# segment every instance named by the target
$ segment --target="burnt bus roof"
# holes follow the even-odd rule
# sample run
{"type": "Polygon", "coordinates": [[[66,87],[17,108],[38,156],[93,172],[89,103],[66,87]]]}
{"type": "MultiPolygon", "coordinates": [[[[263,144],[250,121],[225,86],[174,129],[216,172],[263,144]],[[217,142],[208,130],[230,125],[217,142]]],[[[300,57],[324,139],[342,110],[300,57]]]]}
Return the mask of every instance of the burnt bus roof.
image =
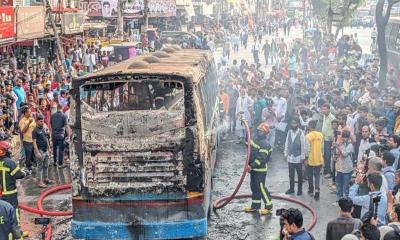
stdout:
{"type": "Polygon", "coordinates": [[[124,61],[106,68],[95,73],[92,73],[76,79],[76,81],[83,83],[89,80],[96,82],[97,81],[105,81],[110,80],[108,77],[118,75],[139,75],[143,74],[160,75],[165,75],[183,77],[188,81],[190,81],[196,84],[200,81],[206,72],[208,66],[213,59],[213,55],[210,51],[195,49],[182,49],[173,45],[172,47],[163,48],[162,50],[157,52],[143,55],[130,59],[124,61]]]}

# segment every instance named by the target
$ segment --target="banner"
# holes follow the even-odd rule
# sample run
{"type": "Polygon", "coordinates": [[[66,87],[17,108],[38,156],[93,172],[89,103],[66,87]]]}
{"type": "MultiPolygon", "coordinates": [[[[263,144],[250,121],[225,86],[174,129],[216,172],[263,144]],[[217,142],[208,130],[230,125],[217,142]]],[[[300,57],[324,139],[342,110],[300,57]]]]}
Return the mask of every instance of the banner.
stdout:
{"type": "Polygon", "coordinates": [[[34,6],[30,7],[21,7],[17,9],[17,40],[30,40],[44,37],[45,25],[45,11],[43,7],[39,6],[34,6]]]}
{"type": "MultiPolygon", "coordinates": [[[[148,5],[149,17],[167,17],[176,16],[176,4],[175,0],[148,0],[148,5]]],[[[129,1],[125,3],[124,12],[124,16],[131,17],[137,17],[143,15],[144,7],[144,0],[134,0],[130,2],[129,1]]],[[[101,0],[102,16],[105,17],[117,17],[118,0],[101,0]]]]}
{"type": "Polygon", "coordinates": [[[91,17],[101,17],[102,15],[102,8],[101,1],[99,0],[81,0],[79,3],[79,8],[84,11],[86,16],[91,17]]]}
{"type": "Polygon", "coordinates": [[[84,18],[84,14],[81,10],[80,12],[72,13],[64,13],[62,19],[62,32],[65,34],[71,34],[82,33],[83,31],[84,18]]]}
{"type": "Polygon", "coordinates": [[[14,30],[14,23],[15,21],[14,16],[14,12],[13,7],[0,7],[0,42],[8,42],[14,40],[15,31],[14,30]]]}

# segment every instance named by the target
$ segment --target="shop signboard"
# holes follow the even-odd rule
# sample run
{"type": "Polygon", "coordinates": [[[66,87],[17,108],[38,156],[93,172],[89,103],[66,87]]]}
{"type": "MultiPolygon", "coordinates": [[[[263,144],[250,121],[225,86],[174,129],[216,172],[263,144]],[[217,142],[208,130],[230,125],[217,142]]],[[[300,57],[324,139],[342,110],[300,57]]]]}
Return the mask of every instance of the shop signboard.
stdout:
{"type": "Polygon", "coordinates": [[[15,19],[14,14],[14,10],[12,6],[7,6],[9,7],[0,7],[0,43],[7,42],[14,40],[15,31],[14,29],[15,19]]]}
{"type": "Polygon", "coordinates": [[[86,16],[91,17],[102,17],[102,7],[101,0],[81,0],[79,3],[79,8],[84,11],[86,16]]]}
{"type": "Polygon", "coordinates": [[[62,30],[64,34],[71,34],[82,33],[84,28],[83,29],[84,19],[84,14],[81,10],[80,12],[69,13],[65,13],[63,14],[62,23],[62,30]]]}
{"type": "MultiPolygon", "coordinates": [[[[167,17],[176,16],[176,0],[148,0],[148,5],[149,17],[167,17]]],[[[144,7],[144,0],[133,0],[125,3],[124,16],[129,17],[137,17],[143,15],[144,7]]],[[[117,12],[118,0],[101,0],[102,16],[105,17],[117,17],[117,12]]]]}
{"type": "Polygon", "coordinates": [[[16,9],[17,21],[18,22],[17,27],[17,40],[31,40],[44,37],[45,25],[45,12],[44,7],[40,6],[33,6],[31,7],[21,7],[16,9]]]}
{"type": "Polygon", "coordinates": [[[13,6],[13,1],[11,0],[0,0],[0,6],[13,6]]]}

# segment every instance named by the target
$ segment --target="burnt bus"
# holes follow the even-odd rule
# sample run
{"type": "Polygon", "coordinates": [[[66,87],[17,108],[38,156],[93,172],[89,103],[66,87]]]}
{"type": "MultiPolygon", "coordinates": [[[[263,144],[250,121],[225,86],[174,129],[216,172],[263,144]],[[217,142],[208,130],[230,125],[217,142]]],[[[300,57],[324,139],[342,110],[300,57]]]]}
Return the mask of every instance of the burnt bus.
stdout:
{"type": "Polygon", "coordinates": [[[75,239],[175,239],[203,237],[207,235],[207,219],[211,202],[211,179],[216,157],[218,113],[218,88],[215,65],[212,54],[208,51],[196,50],[184,50],[174,46],[165,48],[161,51],[127,60],[95,73],[73,80],[73,100],[76,107],[71,120],[74,136],[71,165],[73,184],[72,198],[73,208],[72,234],[75,239]]]}

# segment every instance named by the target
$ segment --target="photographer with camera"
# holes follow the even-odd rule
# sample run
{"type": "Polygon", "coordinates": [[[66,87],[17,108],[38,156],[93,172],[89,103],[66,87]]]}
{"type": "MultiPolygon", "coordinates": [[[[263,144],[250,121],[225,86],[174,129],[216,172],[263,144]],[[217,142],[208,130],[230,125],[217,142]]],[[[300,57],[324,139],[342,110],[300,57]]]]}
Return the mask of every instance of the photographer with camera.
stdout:
{"type": "Polygon", "coordinates": [[[395,157],[395,161],[394,166],[393,164],[395,170],[400,169],[400,164],[398,164],[400,155],[400,136],[396,135],[391,135],[388,140],[387,145],[389,147],[390,151],[394,156],[395,157]]]}
{"type": "Polygon", "coordinates": [[[357,194],[360,184],[364,182],[362,174],[358,174],[355,180],[355,184],[350,188],[349,197],[352,199],[353,203],[362,207],[361,212],[361,219],[364,223],[369,221],[373,218],[377,218],[378,225],[385,225],[386,223],[387,199],[386,194],[382,194],[380,190],[382,185],[383,180],[383,176],[379,173],[369,173],[366,178],[369,189],[369,194],[365,195],[358,196],[357,194]]]}
{"type": "MultiPolygon", "coordinates": [[[[307,231],[302,227],[303,223],[303,218],[302,214],[299,209],[289,208],[291,209],[283,210],[281,213],[281,221],[283,225],[282,233],[283,237],[283,238],[280,239],[287,240],[314,240],[315,238],[307,231]]],[[[278,216],[278,211],[277,214],[278,216]]]]}

